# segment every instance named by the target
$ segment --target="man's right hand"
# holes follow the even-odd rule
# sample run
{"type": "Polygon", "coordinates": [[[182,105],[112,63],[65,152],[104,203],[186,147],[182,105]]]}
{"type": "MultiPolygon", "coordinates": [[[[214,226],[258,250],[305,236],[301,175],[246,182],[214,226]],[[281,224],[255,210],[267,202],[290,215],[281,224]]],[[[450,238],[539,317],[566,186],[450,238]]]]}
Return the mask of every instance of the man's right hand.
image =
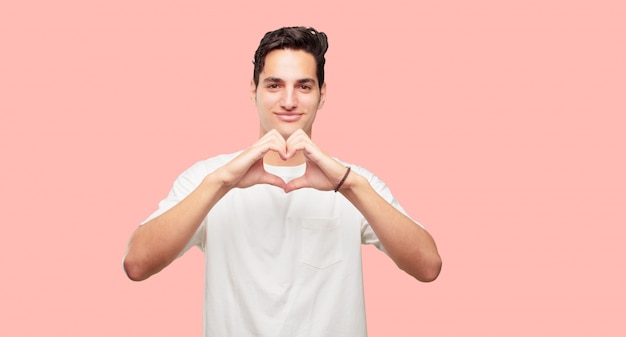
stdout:
{"type": "Polygon", "coordinates": [[[287,160],[286,147],[286,142],[277,130],[271,130],[251,146],[245,150],[235,158],[215,172],[226,188],[231,189],[236,187],[241,188],[245,188],[260,184],[269,184],[284,189],[286,184],[281,178],[265,171],[263,164],[263,158],[268,151],[274,151],[278,153],[282,159],[287,160]]]}

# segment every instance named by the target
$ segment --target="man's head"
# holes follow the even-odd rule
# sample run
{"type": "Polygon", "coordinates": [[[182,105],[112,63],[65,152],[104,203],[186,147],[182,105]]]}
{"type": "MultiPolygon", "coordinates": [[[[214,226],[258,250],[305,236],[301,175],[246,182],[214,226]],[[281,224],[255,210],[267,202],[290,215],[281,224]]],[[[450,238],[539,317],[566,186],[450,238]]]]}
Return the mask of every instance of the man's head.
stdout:
{"type": "Polygon", "coordinates": [[[326,34],[318,31],[310,27],[285,27],[266,33],[261,41],[254,55],[254,72],[253,77],[255,85],[259,85],[259,74],[263,71],[267,54],[276,49],[284,49],[301,50],[311,54],[315,59],[317,68],[316,71],[318,84],[320,89],[324,82],[324,76],[325,54],[328,48],[328,42],[326,34]]]}
{"type": "Polygon", "coordinates": [[[255,54],[255,66],[254,77],[251,81],[251,98],[258,110],[260,122],[260,137],[275,128],[286,139],[298,129],[302,129],[310,136],[317,111],[323,107],[325,101],[326,85],[324,81],[324,55],[328,47],[326,35],[311,28],[297,27],[288,27],[267,33],[261,41],[260,45],[255,54]]]}

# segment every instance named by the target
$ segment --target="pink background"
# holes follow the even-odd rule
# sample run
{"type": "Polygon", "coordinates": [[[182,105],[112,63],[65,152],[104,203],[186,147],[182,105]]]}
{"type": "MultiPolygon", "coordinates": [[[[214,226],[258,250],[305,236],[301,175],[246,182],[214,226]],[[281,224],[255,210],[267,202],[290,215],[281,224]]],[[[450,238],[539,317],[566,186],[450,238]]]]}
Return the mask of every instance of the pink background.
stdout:
{"type": "Polygon", "coordinates": [[[387,1],[245,2],[177,1],[6,1],[0,4],[0,65],[1,227],[0,336],[201,336],[203,255],[196,249],[153,278],[138,284],[126,279],[121,267],[122,254],[131,232],[156,206],[179,173],[199,159],[244,148],[257,138],[257,114],[248,97],[252,55],[264,32],[286,25],[311,25],[330,35],[327,67],[328,98],[314,129],[314,140],[330,154],[367,167],[385,180],[411,215],[425,224],[436,239],[445,264],[439,279],[430,285],[414,281],[374,248],[363,247],[369,336],[625,336],[626,298],[625,256],[626,162],[626,11],[622,1],[387,1]]]}

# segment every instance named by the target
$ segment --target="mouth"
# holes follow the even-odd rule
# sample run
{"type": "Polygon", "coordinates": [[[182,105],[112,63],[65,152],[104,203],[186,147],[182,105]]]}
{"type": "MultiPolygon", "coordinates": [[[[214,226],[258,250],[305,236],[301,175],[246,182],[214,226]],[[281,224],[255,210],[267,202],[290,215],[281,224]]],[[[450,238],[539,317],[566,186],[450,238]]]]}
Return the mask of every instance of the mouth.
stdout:
{"type": "Polygon", "coordinates": [[[275,116],[280,120],[286,122],[294,122],[300,119],[303,114],[304,113],[287,112],[284,112],[280,113],[274,113],[275,116]]]}

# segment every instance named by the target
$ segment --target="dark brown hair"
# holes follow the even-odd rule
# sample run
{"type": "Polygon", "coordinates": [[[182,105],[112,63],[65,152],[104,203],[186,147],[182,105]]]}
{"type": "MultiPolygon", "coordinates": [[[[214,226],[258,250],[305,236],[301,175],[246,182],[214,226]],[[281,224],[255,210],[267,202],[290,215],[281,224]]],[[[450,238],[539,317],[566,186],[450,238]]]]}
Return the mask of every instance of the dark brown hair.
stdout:
{"type": "Polygon", "coordinates": [[[325,54],[328,48],[328,42],[326,34],[318,31],[311,27],[285,27],[266,33],[260,42],[254,56],[254,72],[253,76],[255,85],[258,86],[260,73],[262,72],[265,64],[265,59],[268,53],[277,49],[283,49],[302,50],[312,54],[315,59],[318,81],[320,88],[324,82],[324,76],[325,54]]]}

